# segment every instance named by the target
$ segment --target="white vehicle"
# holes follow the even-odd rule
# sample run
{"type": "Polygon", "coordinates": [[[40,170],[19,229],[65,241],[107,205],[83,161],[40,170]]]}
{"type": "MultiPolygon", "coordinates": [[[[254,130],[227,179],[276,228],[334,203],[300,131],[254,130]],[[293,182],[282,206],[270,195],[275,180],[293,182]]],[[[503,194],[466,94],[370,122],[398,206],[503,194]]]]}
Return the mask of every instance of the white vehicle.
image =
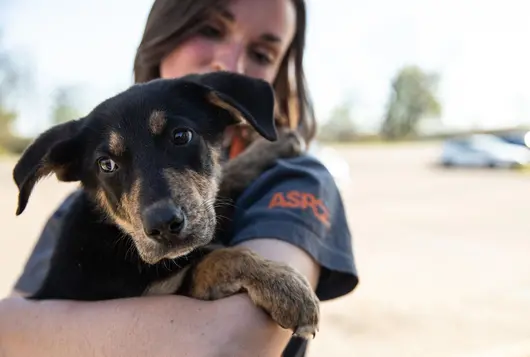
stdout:
{"type": "Polygon", "coordinates": [[[447,167],[454,166],[479,167],[504,168],[516,168],[530,165],[530,150],[522,146],[509,143],[493,135],[483,134],[476,134],[466,137],[449,139],[444,142],[442,150],[441,160],[441,164],[447,167]]]}

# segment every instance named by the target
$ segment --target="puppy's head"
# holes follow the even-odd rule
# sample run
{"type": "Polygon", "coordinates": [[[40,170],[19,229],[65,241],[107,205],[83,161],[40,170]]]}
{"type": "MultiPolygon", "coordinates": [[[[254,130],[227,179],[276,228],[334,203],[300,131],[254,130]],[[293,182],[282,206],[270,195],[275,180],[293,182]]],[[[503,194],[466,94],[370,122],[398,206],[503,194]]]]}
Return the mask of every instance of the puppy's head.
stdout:
{"type": "Polygon", "coordinates": [[[151,264],[166,258],[176,258],[212,240],[216,223],[214,204],[220,177],[219,151],[224,130],[228,125],[248,124],[268,140],[276,140],[277,135],[273,118],[274,98],[271,86],[264,81],[226,72],[217,72],[203,75],[192,75],[178,79],[161,79],[134,86],[100,104],[86,117],[53,127],[39,136],[26,150],[14,168],[13,177],[19,189],[17,216],[24,211],[33,188],[39,179],[54,172],[60,181],[79,181],[105,215],[131,236],[142,259],[151,264]]]}

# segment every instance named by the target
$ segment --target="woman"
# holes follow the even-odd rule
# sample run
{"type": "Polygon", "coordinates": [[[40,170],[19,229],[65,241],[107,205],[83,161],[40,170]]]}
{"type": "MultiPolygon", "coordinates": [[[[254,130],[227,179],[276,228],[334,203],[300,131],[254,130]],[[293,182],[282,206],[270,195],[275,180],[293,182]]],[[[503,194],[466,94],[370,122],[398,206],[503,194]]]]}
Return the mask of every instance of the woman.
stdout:
{"type": "MultiPolygon", "coordinates": [[[[147,354],[155,356],[181,355],[192,356],[279,356],[304,356],[306,344],[275,324],[261,311],[252,304],[246,295],[242,294],[213,302],[200,301],[179,296],[147,297],[96,302],[52,301],[32,302],[13,297],[0,302],[0,351],[9,356],[83,356],[87,355],[137,356],[147,354]]],[[[274,86],[277,98],[277,124],[298,129],[309,142],[314,136],[315,126],[303,73],[303,61],[306,19],[304,0],[155,0],[135,60],[135,82],[143,82],[159,77],[166,78],[179,77],[189,73],[228,70],[267,80],[274,86]]],[[[312,284],[321,300],[328,300],[349,293],[357,284],[350,234],[339,192],[329,172],[316,159],[305,155],[298,158],[283,160],[256,180],[238,200],[233,232],[226,244],[248,246],[266,258],[288,263],[304,274],[312,284]]],[[[49,220],[21,277],[15,287],[17,293],[23,295],[35,291],[44,277],[64,211],[68,209],[71,195],[49,220]]],[[[247,146],[244,133],[227,133],[227,157],[232,158],[247,146]]]]}

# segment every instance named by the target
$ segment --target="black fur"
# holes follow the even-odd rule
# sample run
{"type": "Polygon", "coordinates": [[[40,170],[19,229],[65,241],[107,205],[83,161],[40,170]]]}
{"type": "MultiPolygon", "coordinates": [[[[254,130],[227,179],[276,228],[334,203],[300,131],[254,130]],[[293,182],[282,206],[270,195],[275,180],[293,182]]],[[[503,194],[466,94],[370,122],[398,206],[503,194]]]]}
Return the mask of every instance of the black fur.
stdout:
{"type": "Polygon", "coordinates": [[[209,252],[214,246],[209,245],[197,249],[186,256],[169,261],[165,261],[152,265],[143,262],[129,239],[123,237],[123,233],[113,223],[101,221],[101,214],[84,192],[73,202],[71,208],[64,218],[65,224],[54,254],[47,277],[43,285],[30,299],[61,299],[95,301],[118,298],[141,296],[152,282],[165,279],[177,273],[179,269],[183,268],[196,261],[209,252]]]}
{"type": "MultiPolygon", "coordinates": [[[[138,252],[136,241],[103,212],[97,197],[98,191],[104,190],[112,210],[120,214],[120,199],[131,194],[135,180],[142,182],[137,204],[141,209],[161,200],[170,199],[188,209],[187,214],[192,215],[200,202],[194,205],[185,201],[192,200],[190,187],[172,188],[162,174],[165,169],[176,173],[190,171],[201,177],[214,178],[216,163],[212,156],[214,151],[220,148],[223,130],[236,122],[228,111],[207,103],[205,99],[208,93],[214,93],[240,111],[248,122],[266,139],[273,141],[278,138],[273,118],[273,92],[269,84],[263,81],[225,72],[190,76],[171,80],[161,79],[137,85],[103,102],[84,118],[56,126],[41,135],[26,150],[13,170],[13,177],[19,188],[19,201],[17,215],[24,211],[34,185],[43,177],[54,172],[60,181],[80,181],[83,191],[75,200],[66,217],[50,266],[50,270],[41,288],[29,299],[54,299],[101,300],[142,295],[151,283],[172,276],[182,268],[194,262],[213,248],[208,245],[214,236],[212,231],[196,229],[182,239],[182,244],[197,248],[187,255],[172,259],[165,258],[154,262],[147,263],[138,252]],[[164,111],[168,124],[161,135],[149,135],[148,120],[153,111],[164,111]],[[174,146],[170,140],[174,128],[190,128],[195,135],[187,145],[174,146]],[[114,158],[109,152],[109,137],[112,132],[125,139],[125,149],[123,155],[114,158]],[[119,170],[109,175],[99,169],[97,159],[102,156],[116,160],[119,170]]],[[[158,259],[168,248],[159,243],[156,247],[158,259]]],[[[216,225],[214,216],[212,222],[201,222],[210,229],[216,225]]],[[[150,242],[149,249],[154,250],[154,243],[150,242]]]]}

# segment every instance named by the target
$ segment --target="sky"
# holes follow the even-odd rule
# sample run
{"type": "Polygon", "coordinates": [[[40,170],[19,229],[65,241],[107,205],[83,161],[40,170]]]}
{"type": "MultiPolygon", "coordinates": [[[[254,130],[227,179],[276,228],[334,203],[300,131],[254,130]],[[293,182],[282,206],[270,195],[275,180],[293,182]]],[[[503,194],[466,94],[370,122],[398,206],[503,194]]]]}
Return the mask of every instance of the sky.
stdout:
{"type": "MultiPolygon", "coordinates": [[[[334,107],[348,99],[352,104],[354,119],[358,125],[370,129],[378,126],[385,110],[392,78],[400,67],[411,64],[439,73],[441,78],[438,94],[443,109],[441,122],[448,127],[496,127],[530,123],[530,15],[530,4],[524,0],[399,0],[308,0],[308,33],[305,65],[310,88],[319,122],[325,122],[334,107]]],[[[32,83],[19,100],[20,118],[17,128],[22,134],[32,134],[48,126],[53,90],[60,85],[83,85],[83,109],[88,111],[100,101],[132,84],[132,62],[152,0],[93,0],[89,1],[55,0],[0,0],[0,22],[3,26],[3,44],[23,59],[21,63],[32,69],[32,83]]]]}

